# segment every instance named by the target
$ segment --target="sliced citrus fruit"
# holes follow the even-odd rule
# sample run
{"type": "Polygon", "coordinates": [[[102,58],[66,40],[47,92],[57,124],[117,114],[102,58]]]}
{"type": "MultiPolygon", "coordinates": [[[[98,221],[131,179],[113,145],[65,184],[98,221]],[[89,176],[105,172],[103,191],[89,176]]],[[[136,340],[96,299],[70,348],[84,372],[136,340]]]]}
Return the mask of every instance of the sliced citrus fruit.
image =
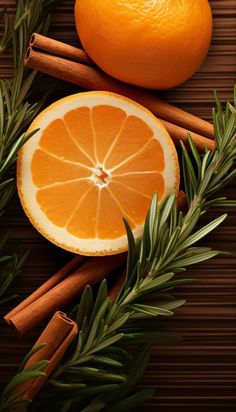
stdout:
{"type": "Polygon", "coordinates": [[[67,250],[86,255],[96,255],[115,254],[127,249],[127,239],[122,217],[127,218],[136,238],[140,235],[144,221],[153,193],[157,191],[159,202],[170,192],[177,192],[179,185],[179,168],[177,155],[173,143],[165,129],[157,119],[147,110],[138,104],[124,97],[109,92],[88,92],[74,95],[61,99],[44,110],[32,123],[29,130],[39,129],[20,150],[18,161],[17,186],[21,202],[27,215],[38,231],[55,244],[67,250]]]}

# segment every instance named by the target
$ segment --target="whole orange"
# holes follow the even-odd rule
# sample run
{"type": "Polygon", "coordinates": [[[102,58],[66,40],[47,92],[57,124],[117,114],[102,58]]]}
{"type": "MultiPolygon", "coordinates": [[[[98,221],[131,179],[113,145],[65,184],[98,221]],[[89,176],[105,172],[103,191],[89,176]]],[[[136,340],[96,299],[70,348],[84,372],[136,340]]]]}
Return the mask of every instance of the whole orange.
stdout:
{"type": "Polygon", "coordinates": [[[88,54],[100,68],[112,76],[125,82],[143,87],[157,89],[167,89],[178,85],[190,78],[203,62],[210,44],[212,32],[212,17],[211,10],[208,0],[92,0],[76,0],[75,7],[75,20],[78,33],[83,46],[88,54]]]}

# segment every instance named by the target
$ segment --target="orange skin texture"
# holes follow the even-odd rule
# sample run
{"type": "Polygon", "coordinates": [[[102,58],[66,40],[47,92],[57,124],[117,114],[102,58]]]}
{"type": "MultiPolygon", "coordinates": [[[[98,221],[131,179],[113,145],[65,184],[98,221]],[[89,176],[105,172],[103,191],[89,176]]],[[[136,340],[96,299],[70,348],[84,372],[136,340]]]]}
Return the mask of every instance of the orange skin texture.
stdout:
{"type": "Polygon", "coordinates": [[[83,46],[88,54],[100,68],[113,77],[125,82],[142,87],[154,89],[169,89],[182,83],[192,76],[202,64],[207,54],[210,45],[212,33],[212,14],[208,0],[107,0],[76,0],[75,7],[75,19],[77,31],[83,46]]]}

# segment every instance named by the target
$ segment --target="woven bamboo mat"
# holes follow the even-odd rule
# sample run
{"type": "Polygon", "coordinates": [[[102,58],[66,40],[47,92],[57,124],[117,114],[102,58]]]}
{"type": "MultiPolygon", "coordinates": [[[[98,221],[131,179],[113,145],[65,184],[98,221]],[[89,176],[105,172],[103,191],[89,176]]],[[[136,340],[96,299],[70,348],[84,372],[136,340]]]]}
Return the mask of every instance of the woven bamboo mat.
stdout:
{"type": "MultiPolygon", "coordinates": [[[[151,412],[168,412],[174,410],[178,412],[216,412],[220,411],[229,412],[235,410],[236,404],[236,263],[236,257],[218,257],[206,263],[188,270],[187,276],[199,278],[199,283],[194,286],[180,287],[175,295],[187,299],[187,305],[177,310],[174,318],[157,321],[155,325],[175,332],[183,337],[183,341],[174,344],[156,345],[153,349],[149,365],[140,385],[142,387],[151,387],[156,389],[155,396],[141,408],[151,412]]],[[[166,99],[183,108],[210,121],[213,102],[213,89],[217,89],[223,99],[232,98],[232,86],[235,81],[236,57],[236,22],[235,18],[236,0],[210,0],[214,17],[214,31],[211,49],[204,65],[194,77],[182,86],[174,90],[163,93],[166,99]]],[[[23,249],[30,249],[31,253],[22,273],[12,289],[22,298],[29,294],[67,260],[71,256],[49,243],[36,232],[26,219],[17,198],[1,222],[0,231],[10,226],[13,230],[13,242],[18,241],[23,249]]],[[[38,331],[24,341],[20,341],[8,327],[1,320],[0,331],[0,384],[5,384],[15,371],[19,362],[30,347],[38,331]]],[[[55,38],[76,45],[77,41],[74,30],[73,13],[73,0],[63,0],[54,12],[50,35],[55,38]]],[[[222,226],[206,239],[204,244],[235,253],[236,239],[236,211],[229,211],[229,216],[222,226]]],[[[40,94],[52,84],[56,84],[53,99],[74,92],[75,88],[69,85],[56,82],[52,79],[43,77],[39,86],[40,94]]],[[[11,71],[11,56],[6,56],[0,60],[0,77],[10,76],[11,71]]],[[[208,219],[214,218],[226,210],[219,209],[209,212],[208,219]]],[[[224,192],[232,198],[235,194],[235,185],[231,185],[224,192]]],[[[7,0],[13,13],[15,1],[7,0]]],[[[2,312],[6,313],[13,303],[3,308],[2,312]]]]}

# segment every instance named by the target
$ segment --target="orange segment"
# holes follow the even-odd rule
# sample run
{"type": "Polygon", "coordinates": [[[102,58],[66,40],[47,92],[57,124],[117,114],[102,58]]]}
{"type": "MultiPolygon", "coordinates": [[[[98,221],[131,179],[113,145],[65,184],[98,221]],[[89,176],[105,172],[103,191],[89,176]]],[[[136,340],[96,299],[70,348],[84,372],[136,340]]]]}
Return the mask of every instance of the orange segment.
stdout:
{"type": "Polygon", "coordinates": [[[69,251],[86,255],[103,255],[119,253],[127,249],[128,243],[123,218],[128,219],[135,238],[141,237],[146,214],[153,194],[157,192],[159,201],[168,194],[178,191],[179,181],[179,170],[177,154],[174,145],[164,127],[148,110],[126,98],[109,92],[87,92],[67,97],[56,102],[40,114],[33,122],[29,131],[38,130],[26,143],[19,152],[17,169],[17,184],[19,196],[25,211],[38,231],[55,244],[69,251]]]}
{"type": "Polygon", "coordinates": [[[68,183],[64,183],[46,188],[40,189],[37,194],[37,200],[41,208],[48,218],[56,225],[60,227],[65,227],[66,223],[71,216],[79,202],[81,198],[85,193],[92,185],[91,180],[84,180],[68,183]],[[61,198],[63,193],[63,199],[61,198]],[[69,201],[65,200],[69,198],[69,201]]]}
{"type": "Polygon", "coordinates": [[[92,118],[95,134],[96,150],[97,160],[102,163],[104,159],[114,140],[120,131],[123,124],[127,116],[125,112],[119,108],[113,107],[106,105],[101,105],[99,106],[95,106],[92,110],[92,118]]]}
{"type": "Polygon", "coordinates": [[[112,150],[108,157],[105,161],[105,167],[109,169],[109,168],[113,168],[136,153],[141,150],[144,145],[151,139],[153,133],[149,126],[142,120],[135,116],[129,116],[126,120],[123,127],[121,132],[112,148],[112,150]],[[129,137],[132,136],[132,139],[129,137]]]}
{"type": "MultiPolygon", "coordinates": [[[[101,239],[107,239],[108,237],[111,239],[116,239],[116,238],[124,235],[125,233],[124,225],[122,217],[122,211],[118,204],[111,195],[107,188],[104,188],[101,190],[100,201],[98,218],[97,229],[97,236],[101,239]],[[109,214],[104,211],[109,210],[109,214]]],[[[130,221],[130,223],[133,228],[134,226],[130,221]]]]}
{"type": "Polygon", "coordinates": [[[72,216],[69,220],[66,227],[69,233],[79,238],[88,239],[96,237],[97,214],[98,210],[99,200],[99,188],[94,185],[82,198],[72,216]]]}
{"type": "Polygon", "coordinates": [[[165,166],[163,149],[158,141],[153,138],[147,145],[131,158],[126,161],[119,167],[115,167],[112,173],[114,175],[134,171],[132,172],[151,171],[155,171],[162,172],[165,166]]]}
{"type": "Polygon", "coordinates": [[[113,181],[124,185],[132,189],[140,192],[151,198],[154,192],[158,193],[159,202],[162,198],[164,193],[164,181],[163,177],[160,173],[156,172],[152,172],[150,173],[142,173],[132,174],[120,176],[114,176],[113,181]]]}
{"type": "Polygon", "coordinates": [[[60,182],[64,182],[77,179],[91,176],[91,171],[78,165],[68,162],[62,160],[54,157],[40,149],[37,149],[33,157],[31,167],[32,178],[33,182],[37,187],[41,187],[54,184],[60,182]]]}
{"type": "Polygon", "coordinates": [[[92,129],[91,118],[91,110],[87,107],[82,107],[77,109],[67,112],[64,117],[64,121],[69,133],[74,141],[83,152],[94,162],[96,161],[94,146],[94,134],[92,129]]]}
{"type": "Polygon", "coordinates": [[[120,183],[113,182],[109,185],[109,189],[113,195],[117,200],[121,207],[124,212],[124,216],[131,219],[136,225],[141,225],[145,218],[151,199],[136,191],[120,184],[120,183]]]}
{"type": "Polygon", "coordinates": [[[40,147],[51,154],[63,159],[73,161],[80,163],[89,167],[93,166],[93,163],[89,159],[76,145],[69,134],[64,123],[61,119],[57,119],[52,121],[42,134],[42,137],[40,141],[40,147]]]}

